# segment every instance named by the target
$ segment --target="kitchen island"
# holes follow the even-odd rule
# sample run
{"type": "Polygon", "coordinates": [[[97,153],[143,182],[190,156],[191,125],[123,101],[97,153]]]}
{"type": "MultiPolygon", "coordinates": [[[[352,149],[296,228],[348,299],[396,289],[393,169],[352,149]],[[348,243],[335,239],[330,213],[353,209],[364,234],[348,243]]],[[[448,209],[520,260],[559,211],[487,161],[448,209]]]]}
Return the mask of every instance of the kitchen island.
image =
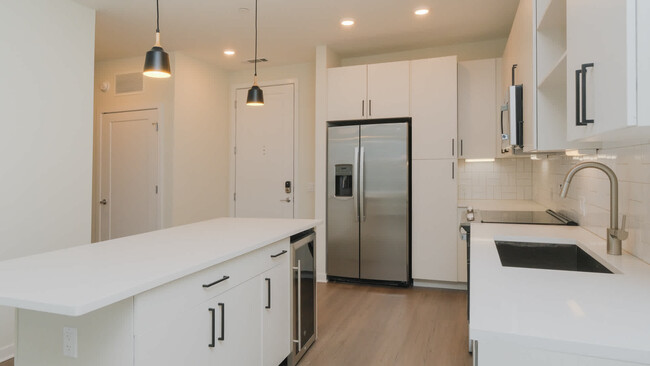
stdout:
{"type": "Polygon", "coordinates": [[[17,330],[16,365],[38,366],[81,365],[96,366],[210,364],[277,364],[289,354],[290,336],[290,294],[289,239],[292,235],[314,228],[319,222],[314,220],[252,219],[221,218],[203,222],[8,261],[0,263],[0,305],[17,307],[17,330]],[[279,342],[280,347],[263,347],[265,342],[279,342]],[[269,348],[271,354],[261,354],[269,348]]]}
{"type": "Polygon", "coordinates": [[[650,303],[650,265],[626,253],[621,256],[606,255],[606,241],[579,227],[532,225],[472,224],[471,279],[470,339],[476,341],[474,353],[480,366],[497,365],[501,366],[520,365],[534,366],[551,365],[613,365],[620,366],[627,365],[650,364],[650,313],[647,308],[650,303]],[[527,242],[577,244],[614,273],[610,274],[510,267],[503,267],[495,244],[497,240],[527,242]]]}

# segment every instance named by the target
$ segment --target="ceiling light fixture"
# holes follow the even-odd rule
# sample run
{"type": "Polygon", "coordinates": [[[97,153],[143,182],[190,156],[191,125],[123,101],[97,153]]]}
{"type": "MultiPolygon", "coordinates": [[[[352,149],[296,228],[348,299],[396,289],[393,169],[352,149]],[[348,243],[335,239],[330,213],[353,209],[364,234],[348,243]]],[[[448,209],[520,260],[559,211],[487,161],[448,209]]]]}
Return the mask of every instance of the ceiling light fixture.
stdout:
{"type": "Polygon", "coordinates": [[[418,9],[413,12],[417,15],[425,15],[429,13],[429,9],[423,8],[419,9],[418,9]]]}
{"type": "Polygon", "coordinates": [[[159,14],[159,7],[158,0],[156,0],[156,9],[157,13],[156,24],[157,24],[156,31],[156,42],[152,49],[146,53],[144,69],[143,74],[146,76],[156,78],[167,78],[171,77],[171,70],[169,57],[168,53],[163,50],[160,43],[159,14]]]}
{"type": "Polygon", "coordinates": [[[233,50],[226,50],[225,49],[224,54],[230,56],[235,55],[235,51],[233,50]]]}
{"type": "Polygon", "coordinates": [[[342,19],[341,21],[341,25],[346,26],[351,26],[355,24],[355,23],[354,19],[350,19],[349,18],[345,19],[342,19]]]}
{"type": "Polygon", "coordinates": [[[257,56],[258,48],[258,0],[255,0],[255,53],[254,66],[255,64],[254,82],[253,86],[248,90],[247,99],[247,105],[252,106],[264,106],[264,101],[263,92],[261,88],[257,85],[257,64],[258,54],[257,56]]]}

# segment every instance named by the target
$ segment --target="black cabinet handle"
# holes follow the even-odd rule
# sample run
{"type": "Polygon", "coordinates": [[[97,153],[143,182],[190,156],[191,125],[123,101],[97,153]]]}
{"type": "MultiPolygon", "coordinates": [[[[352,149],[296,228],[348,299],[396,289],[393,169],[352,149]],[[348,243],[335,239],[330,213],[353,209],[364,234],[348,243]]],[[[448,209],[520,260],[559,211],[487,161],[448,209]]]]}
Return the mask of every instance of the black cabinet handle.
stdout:
{"type": "Polygon", "coordinates": [[[217,339],[220,341],[226,340],[225,339],[225,304],[223,303],[218,303],[219,308],[220,306],[221,312],[221,336],[217,339]]]}
{"type": "Polygon", "coordinates": [[[267,306],[264,307],[267,309],[271,309],[271,280],[270,278],[266,278],[264,279],[268,282],[267,283],[268,299],[267,306]]]}
{"type": "Polygon", "coordinates": [[[373,116],[372,115],[372,100],[369,100],[369,117],[373,116]]]}
{"type": "Polygon", "coordinates": [[[456,163],[452,162],[452,180],[455,179],[455,164],[456,163]]]}
{"type": "Polygon", "coordinates": [[[211,317],[212,321],[211,322],[212,326],[211,339],[211,343],[208,345],[210,348],[214,348],[215,346],[215,309],[213,308],[209,308],[209,312],[211,313],[211,317]]]}
{"type": "Polygon", "coordinates": [[[586,84],[587,68],[594,68],[594,63],[581,64],[582,78],[582,123],[587,124],[594,123],[594,120],[587,120],[587,112],[586,89],[586,84]]]}
{"type": "Polygon", "coordinates": [[[581,69],[579,69],[575,71],[575,84],[576,98],[575,102],[576,114],[576,126],[583,126],[587,124],[585,124],[581,122],[580,113],[580,100],[581,94],[580,89],[581,69]]]}
{"type": "Polygon", "coordinates": [[[463,141],[461,138],[460,143],[460,155],[462,158],[463,154],[463,141]]]}
{"type": "Polygon", "coordinates": [[[455,156],[455,139],[452,138],[451,149],[452,155],[451,153],[452,157],[455,156]]]}
{"type": "Polygon", "coordinates": [[[365,100],[362,100],[362,116],[365,116],[365,100]]]}
{"type": "Polygon", "coordinates": [[[202,287],[204,288],[208,288],[213,286],[224,281],[229,279],[231,277],[227,276],[223,276],[221,279],[209,284],[203,284],[202,287]]]}
{"type": "Polygon", "coordinates": [[[280,253],[273,255],[269,256],[272,258],[276,258],[283,255],[284,254],[288,253],[287,252],[286,250],[282,250],[280,253]]]}

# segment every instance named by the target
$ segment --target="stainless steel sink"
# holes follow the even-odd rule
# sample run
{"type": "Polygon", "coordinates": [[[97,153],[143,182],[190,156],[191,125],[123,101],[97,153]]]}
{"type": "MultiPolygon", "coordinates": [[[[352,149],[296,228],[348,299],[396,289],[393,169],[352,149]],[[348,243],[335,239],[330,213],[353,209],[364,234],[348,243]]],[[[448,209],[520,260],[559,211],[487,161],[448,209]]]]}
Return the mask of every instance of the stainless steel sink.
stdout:
{"type": "Polygon", "coordinates": [[[515,267],[558,270],[586,272],[607,273],[611,274],[612,272],[577,245],[573,244],[538,243],[507,241],[495,241],[502,266],[509,267],[515,267]]]}

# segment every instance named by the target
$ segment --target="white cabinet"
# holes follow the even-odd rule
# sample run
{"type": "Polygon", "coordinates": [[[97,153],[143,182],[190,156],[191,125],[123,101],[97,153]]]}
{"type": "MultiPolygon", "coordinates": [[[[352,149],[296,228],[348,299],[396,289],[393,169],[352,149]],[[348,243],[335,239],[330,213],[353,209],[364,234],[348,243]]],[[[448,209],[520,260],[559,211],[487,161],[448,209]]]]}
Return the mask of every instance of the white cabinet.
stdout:
{"type": "Polygon", "coordinates": [[[410,63],[406,61],[398,62],[330,68],[328,72],[328,120],[332,121],[339,120],[352,120],[372,118],[381,118],[404,117],[409,116],[409,87],[410,63]]]}
{"type": "Polygon", "coordinates": [[[457,60],[456,56],[431,59],[415,60],[411,62],[411,94],[412,140],[412,159],[445,159],[454,158],[458,155],[457,132],[458,110],[457,103],[458,97],[457,60]]]}
{"type": "MultiPolygon", "coordinates": [[[[601,136],[600,140],[607,140],[606,133],[637,125],[637,99],[636,18],[637,0],[566,0],[567,38],[567,100],[568,138],[572,140],[601,136]]],[[[638,3],[647,2],[642,0],[638,3]]]]}
{"type": "Polygon", "coordinates": [[[458,231],[457,214],[457,172],[456,159],[443,159],[441,160],[413,160],[412,165],[412,189],[414,198],[412,204],[412,268],[414,280],[427,280],[456,282],[458,278],[457,269],[457,235],[458,231]]]}
{"type": "Polygon", "coordinates": [[[488,158],[494,158],[497,150],[496,141],[497,132],[496,125],[497,100],[496,96],[497,90],[497,59],[487,59],[483,60],[467,61],[458,63],[458,120],[459,158],[475,159],[488,158]]]}
{"type": "Polygon", "coordinates": [[[358,66],[351,66],[334,68],[328,69],[328,120],[332,121],[337,120],[347,120],[366,119],[367,79],[367,65],[360,65],[358,66]]]}
{"type": "Polygon", "coordinates": [[[272,269],[265,272],[259,278],[261,282],[263,291],[262,296],[263,300],[262,323],[262,344],[263,366],[277,366],[285,359],[290,352],[290,332],[290,286],[289,255],[285,253],[282,265],[277,266],[272,269]]]}

